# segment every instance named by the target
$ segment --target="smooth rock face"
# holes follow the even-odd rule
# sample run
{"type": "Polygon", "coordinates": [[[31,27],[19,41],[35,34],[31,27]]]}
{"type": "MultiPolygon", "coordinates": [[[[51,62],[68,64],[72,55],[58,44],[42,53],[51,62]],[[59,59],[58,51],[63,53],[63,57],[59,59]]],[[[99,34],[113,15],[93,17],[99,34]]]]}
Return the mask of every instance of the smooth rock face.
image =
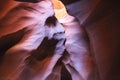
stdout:
{"type": "Polygon", "coordinates": [[[119,49],[120,43],[120,35],[119,37],[120,31],[120,21],[120,9],[119,2],[115,1],[115,2],[111,0],[105,0],[103,1],[101,0],[97,6],[96,6],[95,10],[93,10],[91,14],[83,25],[86,29],[89,35],[91,43],[93,50],[93,54],[95,58],[99,73],[100,77],[101,80],[119,80],[120,78],[120,71],[119,66],[120,68],[119,57],[118,57],[120,54],[118,53],[120,53],[119,49]]]}
{"type": "MultiPolygon", "coordinates": [[[[11,30],[6,30],[7,27],[11,27],[9,25],[4,27],[0,26],[0,80],[120,80],[120,68],[119,57],[120,49],[119,51],[120,41],[120,35],[119,37],[120,31],[120,14],[119,16],[120,12],[119,2],[110,0],[79,0],[79,1],[65,6],[67,7],[69,14],[70,14],[78,18],[79,22],[79,24],[77,20],[77,25],[74,24],[73,25],[74,19],[76,23],[76,19],[72,18],[68,17],[70,19],[65,18],[65,20],[69,22],[68,23],[64,22],[62,22],[62,26],[58,21],[56,21],[55,25],[44,25],[46,20],[50,15],[45,16],[44,19],[38,19],[36,18],[41,15],[40,14],[36,15],[36,12],[31,15],[30,16],[34,17],[34,21],[33,18],[29,18],[33,23],[37,21],[38,24],[40,20],[44,21],[40,23],[43,23],[42,29],[40,25],[33,25],[37,27],[33,27],[29,28],[27,27],[21,28],[16,31],[13,30],[16,28],[11,28],[11,30]],[[80,34],[75,34],[76,31],[80,32],[80,34]],[[73,21],[71,22],[68,21],[73,19],[73,21]],[[1,36],[3,33],[4,31],[4,36],[1,36]],[[65,39],[66,37],[66,41],[65,43],[65,39]]],[[[8,15],[9,10],[10,10],[14,7],[18,6],[20,3],[15,2],[11,0],[1,0],[0,3],[0,21],[1,25],[7,22],[7,18],[9,19],[8,22],[11,25],[10,21],[14,22],[13,18],[16,15],[9,15],[13,17],[8,18],[6,14],[8,15]]],[[[18,14],[22,16],[22,12],[18,14]]],[[[55,13],[53,12],[51,11],[51,14],[55,13]]],[[[45,0],[48,1],[50,0],[45,0]]]]}
{"type": "Polygon", "coordinates": [[[47,79],[47,78],[52,71],[57,62],[62,55],[65,49],[64,43],[65,41],[65,37],[64,32],[65,32],[63,27],[57,20],[54,16],[54,13],[52,4],[50,0],[46,0],[36,3],[29,3],[21,2],[9,10],[3,18],[1,18],[0,23],[0,38],[2,42],[0,44],[1,47],[3,47],[3,49],[1,49],[1,55],[0,74],[0,80],[39,80],[37,79],[43,80],[47,79]],[[33,55],[38,55],[37,57],[33,55]],[[49,20],[54,20],[54,22],[52,21],[49,20]],[[33,57],[31,60],[31,56],[33,57]],[[11,40],[13,41],[8,41],[11,40]],[[47,36],[47,40],[46,38],[47,36]],[[17,37],[17,41],[16,39],[17,37]],[[42,57],[41,55],[42,53],[42,57]]]}
{"type": "MultiPolygon", "coordinates": [[[[71,15],[72,15],[76,16],[79,20],[81,24],[85,29],[87,31],[90,42],[90,46],[95,63],[98,70],[98,75],[100,80],[119,80],[120,78],[120,68],[119,70],[120,65],[119,60],[119,56],[118,58],[120,51],[119,52],[120,40],[120,35],[119,37],[120,31],[119,32],[120,28],[120,14],[120,5],[119,7],[120,3],[118,1],[106,0],[82,0],[73,4],[68,5],[67,7],[71,15]],[[76,11],[73,11],[74,10],[76,11]]],[[[94,80],[93,78],[92,80],[94,80]]],[[[96,80],[98,80],[97,78],[96,80]]]]}

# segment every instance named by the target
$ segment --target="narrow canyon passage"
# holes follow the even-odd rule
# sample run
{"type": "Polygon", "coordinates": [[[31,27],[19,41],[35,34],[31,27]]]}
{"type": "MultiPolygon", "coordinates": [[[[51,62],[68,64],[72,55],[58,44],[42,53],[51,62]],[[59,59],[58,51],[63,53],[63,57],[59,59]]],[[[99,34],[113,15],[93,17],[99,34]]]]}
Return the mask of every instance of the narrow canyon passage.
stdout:
{"type": "MultiPolygon", "coordinates": [[[[25,32],[28,31],[27,34],[31,33],[31,27],[30,29],[24,28],[13,33],[11,33],[1,37],[2,31],[3,33],[2,29],[1,24],[4,24],[2,19],[4,18],[9,11],[10,10],[19,4],[20,3],[12,0],[1,0],[0,2],[0,80],[120,80],[120,68],[119,57],[120,49],[119,51],[120,41],[120,9],[119,5],[120,5],[118,1],[106,0],[60,0],[64,3],[67,10],[70,16],[65,17],[62,19],[57,19],[57,22],[55,18],[51,19],[53,23],[51,27],[47,27],[49,26],[45,25],[46,30],[46,34],[44,34],[44,32],[43,28],[39,30],[37,26],[33,32],[37,32],[34,34],[40,34],[47,35],[47,37],[38,35],[39,39],[34,42],[38,41],[40,45],[39,45],[37,49],[33,49],[32,47],[37,45],[39,44],[35,44],[30,47],[30,51],[26,51],[26,49],[18,51],[17,54],[11,55],[6,55],[6,53],[12,47],[17,44],[20,43],[24,42],[24,39],[30,35],[23,36],[27,33],[25,32]],[[58,27],[54,28],[54,24],[58,27]],[[19,65],[19,69],[15,67],[19,65]],[[77,35],[72,35],[74,34],[75,31],[77,35]],[[39,33],[39,31],[42,31],[43,33],[39,33]],[[74,22],[76,22],[75,26],[74,22]],[[41,41],[38,40],[41,39],[41,41]],[[6,65],[4,66],[1,65],[6,65]]],[[[17,14],[15,14],[10,17],[8,22],[12,21],[15,15],[17,14]]],[[[24,18],[25,20],[29,19],[33,20],[30,18],[24,18]]],[[[11,32],[14,28],[7,32],[7,33],[11,32]]],[[[50,12],[51,9],[48,9],[49,14],[50,12]]],[[[27,10],[32,12],[32,9],[27,10]]],[[[24,13],[20,13],[21,16],[24,13]]],[[[39,23],[39,20],[34,16],[38,21],[39,23]]],[[[42,17],[46,19],[48,17],[42,17]]],[[[53,14],[52,12],[51,10],[51,14],[53,14]]],[[[48,1],[50,0],[45,0],[48,1]]],[[[11,26],[6,26],[9,27],[11,26]]]]}

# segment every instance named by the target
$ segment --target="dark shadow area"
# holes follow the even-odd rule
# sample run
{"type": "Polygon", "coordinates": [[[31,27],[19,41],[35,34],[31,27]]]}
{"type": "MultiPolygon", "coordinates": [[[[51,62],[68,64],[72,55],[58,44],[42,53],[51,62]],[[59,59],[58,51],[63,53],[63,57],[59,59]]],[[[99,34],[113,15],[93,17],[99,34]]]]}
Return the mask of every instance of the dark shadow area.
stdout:
{"type": "Polygon", "coordinates": [[[28,65],[29,63],[30,65],[35,61],[33,60],[41,61],[47,57],[50,56],[54,55],[54,51],[57,43],[58,41],[59,40],[52,39],[48,40],[47,36],[46,39],[45,37],[41,44],[38,48],[37,50],[31,52],[31,54],[26,60],[28,65]]]}
{"type": "MultiPolygon", "coordinates": [[[[71,75],[66,68],[64,64],[62,64],[61,76],[61,80],[72,80],[71,75]]],[[[61,59],[61,60],[64,59],[67,54],[68,56],[68,52],[65,50],[63,55],[61,59]]]]}
{"type": "Polygon", "coordinates": [[[76,2],[81,0],[60,0],[66,5],[76,2]]]}
{"type": "Polygon", "coordinates": [[[25,33],[24,34],[25,29],[23,29],[19,31],[8,35],[4,36],[0,38],[0,60],[3,55],[4,55],[5,51],[6,51],[13,46],[19,42],[22,38],[25,33]]]}

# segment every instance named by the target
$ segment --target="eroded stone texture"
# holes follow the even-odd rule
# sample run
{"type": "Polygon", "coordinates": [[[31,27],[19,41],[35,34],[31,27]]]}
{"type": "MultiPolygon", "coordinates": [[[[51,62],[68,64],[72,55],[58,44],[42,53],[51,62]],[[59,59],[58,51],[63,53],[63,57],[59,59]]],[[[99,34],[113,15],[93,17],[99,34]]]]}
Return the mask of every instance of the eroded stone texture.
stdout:
{"type": "MultiPolygon", "coordinates": [[[[3,80],[39,80],[37,79],[45,80],[47,77],[52,71],[52,69],[56,63],[63,53],[65,48],[64,45],[63,46],[65,40],[64,29],[61,25],[57,20],[48,25],[47,23],[49,22],[46,20],[50,18],[48,17],[54,16],[54,13],[51,1],[50,0],[46,0],[36,3],[27,3],[21,2],[17,5],[12,8],[0,21],[0,37],[2,42],[1,43],[1,47],[6,47],[1,50],[2,58],[0,66],[0,79],[3,80]],[[34,64],[29,63],[29,59],[28,61],[27,59],[28,63],[26,63],[26,59],[31,55],[32,55],[32,51],[37,50],[39,46],[42,46],[42,49],[40,47],[40,53],[44,54],[42,58],[46,57],[46,53],[47,54],[52,54],[48,56],[46,58],[41,61],[40,62],[36,60],[34,64]],[[11,41],[7,42],[6,40],[11,40],[10,39],[16,42],[10,43],[11,41]],[[46,40],[45,38],[45,46],[43,46],[45,37],[49,38],[46,40]],[[16,38],[20,38],[18,40],[14,39],[16,38]],[[27,64],[31,64],[31,65],[28,66],[27,64]],[[42,53],[41,49],[42,50],[44,51],[42,53]],[[17,36],[22,35],[19,37],[17,36]],[[53,41],[51,40],[52,38],[53,40],[53,41]],[[7,47],[4,46],[7,45],[7,47]],[[51,55],[53,54],[54,52],[54,55],[51,55]],[[40,63],[41,67],[39,65],[40,63]],[[28,71],[27,72],[27,73],[24,72],[28,71]],[[32,77],[27,77],[30,76],[32,77]],[[57,43],[56,41],[57,39],[57,43]],[[54,47],[55,45],[55,49],[54,47]],[[33,65],[33,69],[32,67],[33,65]],[[32,69],[32,73],[31,71],[32,69]]],[[[34,57],[32,61],[31,59],[30,62],[33,61],[34,63],[34,57]]],[[[38,56],[39,58],[41,57],[39,56],[38,56]]]]}
{"type": "MultiPolygon", "coordinates": [[[[60,34],[56,34],[58,35],[53,37],[49,36],[48,38],[44,37],[37,49],[29,51],[23,50],[10,53],[18,53],[16,54],[10,55],[6,54],[6,51],[18,44],[26,33],[27,28],[22,29],[12,33],[13,34],[6,35],[2,37],[0,37],[0,50],[1,54],[0,67],[0,80],[53,80],[77,80],[76,77],[79,80],[120,80],[119,65],[120,67],[119,60],[119,53],[120,38],[119,34],[120,34],[119,24],[120,18],[119,13],[120,15],[119,6],[119,2],[110,0],[80,0],[80,1],[67,6],[69,13],[75,16],[79,19],[80,24],[79,26],[85,29],[87,33],[86,37],[82,34],[74,39],[75,36],[72,37],[73,40],[77,41],[76,43],[78,46],[78,42],[82,42],[82,49],[84,46],[84,48],[89,51],[84,51],[90,53],[90,57],[92,57],[94,61],[93,62],[95,63],[94,67],[88,67],[87,69],[83,66],[82,68],[75,66],[79,64],[79,60],[81,65],[78,66],[86,65],[86,63],[89,63],[89,58],[85,57],[79,58],[78,54],[79,56],[78,50],[74,46],[75,44],[70,45],[66,49],[67,52],[63,53],[64,49],[62,48],[63,51],[61,52],[61,49],[55,49],[60,46],[59,44],[62,42],[62,46],[64,47],[63,43],[64,41],[63,36],[61,41],[57,36],[60,36],[60,34]],[[78,69],[86,70],[91,70],[92,68],[96,69],[90,73],[89,76],[83,78],[83,73],[78,69]],[[60,52],[60,54],[55,54],[55,50],[57,50],[56,52],[60,52]],[[85,40],[88,35],[89,41],[85,40]],[[16,65],[19,65],[19,68],[16,69],[16,65]],[[77,55],[71,54],[72,53],[78,53],[77,55]],[[79,38],[78,39],[80,38],[80,40],[75,40],[75,39],[79,38]],[[69,47],[73,47],[72,49],[68,48],[69,47]],[[83,60],[84,63],[80,62],[83,60]],[[57,44],[58,46],[56,47],[57,44]]],[[[9,4],[8,3],[1,0],[0,3],[5,7],[0,7],[1,9],[0,10],[1,18],[12,8],[17,5],[19,3],[13,4],[15,2],[13,1],[8,0],[9,4]],[[5,2],[6,5],[4,5],[5,2]],[[10,6],[12,7],[7,7],[10,6]]],[[[0,32],[2,32],[3,31],[0,25],[0,32]]],[[[72,33],[69,31],[64,34],[72,33]]],[[[45,31],[49,32],[49,28],[45,31]]],[[[83,51],[83,49],[79,50],[83,51]]],[[[84,56],[86,55],[81,55],[84,56]]],[[[67,46],[67,42],[66,45],[67,46]]]]}

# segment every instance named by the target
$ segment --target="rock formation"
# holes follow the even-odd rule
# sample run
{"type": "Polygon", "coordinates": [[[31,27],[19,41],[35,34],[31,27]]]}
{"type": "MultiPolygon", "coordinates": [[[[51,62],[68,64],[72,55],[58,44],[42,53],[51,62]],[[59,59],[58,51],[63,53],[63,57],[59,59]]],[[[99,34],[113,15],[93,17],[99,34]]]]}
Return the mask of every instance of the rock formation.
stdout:
{"type": "MultiPolygon", "coordinates": [[[[14,31],[15,28],[11,28],[10,24],[11,25],[17,26],[13,24],[19,24],[13,22],[18,21],[18,16],[25,15],[23,10],[20,14],[18,11],[22,8],[28,11],[32,11],[33,9],[28,5],[23,5],[22,2],[18,2],[11,0],[1,0],[0,3],[0,80],[120,80],[120,68],[119,57],[120,49],[119,51],[120,41],[120,14],[120,9],[119,5],[120,5],[118,1],[106,0],[61,0],[65,5],[69,14],[64,13],[67,15],[62,18],[57,20],[53,15],[48,15],[42,16],[43,18],[39,18],[40,14],[36,15],[36,10],[34,9],[33,14],[32,18],[23,18],[29,22],[30,20],[30,24],[38,22],[42,20],[40,23],[45,27],[40,28],[40,25],[33,30],[33,27],[29,27],[17,28],[18,30],[14,31]],[[30,39],[34,42],[32,43],[30,42],[31,46],[23,46],[27,44],[27,38],[29,41],[31,35],[28,34],[32,32],[36,34],[37,38],[36,36],[30,39]],[[12,12],[16,10],[18,15],[12,12]],[[21,49],[18,45],[24,43],[24,45],[21,45],[21,49]],[[14,8],[21,4],[21,6],[21,7],[14,8]],[[15,10],[11,11],[13,7],[15,10]],[[27,8],[22,6],[28,6],[27,8]],[[17,18],[15,21],[14,17],[17,18]]],[[[53,8],[50,9],[46,8],[48,13],[54,14],[53,8]]],[[[22,20],[20,25],[27,25],[22,20]]],[[[46,0],[44,1],[50,1],[46,0]]],[[[24,3],[27,4],[29,3],[24,3]]]]}

